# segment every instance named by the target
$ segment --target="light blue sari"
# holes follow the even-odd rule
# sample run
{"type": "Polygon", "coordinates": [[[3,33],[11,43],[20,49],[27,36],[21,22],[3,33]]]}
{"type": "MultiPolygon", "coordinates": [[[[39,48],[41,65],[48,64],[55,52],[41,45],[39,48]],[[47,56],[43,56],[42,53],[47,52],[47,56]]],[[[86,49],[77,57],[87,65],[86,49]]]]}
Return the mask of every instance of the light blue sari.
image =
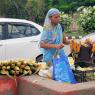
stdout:
{"type": "MultiPolygon", "coordinates": [[[[53,75],[53,76],[52,78],[57,81],[64,83],[64,82],[71,83],[76,83],[76,81],[73,74],[71,69],[70,68],[70,67],[67,56],[65,54],[63,49],[58,49],[60,50],[54,49],[48,49],[42,48],[43,58],[43,60],[47,63],[51,63],[53,67],[53,73],[52,71],[53,75]],[[54,58],[55,53],[56,54],[59,55],[59,58],[54,58]]],[[[60,24],[59,24],[54,27],[49,27],[51,28],[47,27],[44,27],[41,38],[41,43],[57,44],[61,44],[63,39],[62,33],[62,29],[60,24]]],[[[46,17],[47,19],[48,14],[46,17]]],[[[48,19],[49,21],[49,16],[48,19]]],[[[55,10],[54,12],[56,12],[55,10]]]]}
{"type": "MultiPolygon", "coordinates": [[[[62,43],[61,39],[62,41],[62,33],[60,24],[57,25],[57,26],[51,29],[51,31],[45,31],[44,29],[41,37],[41,42],[44,43],[42,42],[46,43],[53,44],[58,44],[62,43]],[[56,31],[59,30],[61,31],[56,31]]],[[[57,50],[58,49],[42,49],[43,54],[43,58],[46,63],[51,62],[52,62],[52,59],[57,50]]],[[[59,49],[59,51],[60,51],[60,50],[59,49]]]]}

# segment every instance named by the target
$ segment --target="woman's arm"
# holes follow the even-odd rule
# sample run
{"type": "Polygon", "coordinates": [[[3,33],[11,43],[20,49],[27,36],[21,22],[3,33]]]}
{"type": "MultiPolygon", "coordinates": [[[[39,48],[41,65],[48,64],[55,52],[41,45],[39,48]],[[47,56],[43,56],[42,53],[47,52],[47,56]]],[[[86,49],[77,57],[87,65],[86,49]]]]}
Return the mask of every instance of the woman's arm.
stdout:
{"type": "Polygon", "coordinates": [[[43,48],[50,49],[55,48],[56,49],[60,49],[64,47],[64,44],[52,44],[44,43],[40,43],[40,47],[43,48]]]}
{"type": "Polygon", "coordinates": [[[63,39],[63,43],[67,45],[70,44],[70,39],[69,41],[64,33],[63,39]]]}

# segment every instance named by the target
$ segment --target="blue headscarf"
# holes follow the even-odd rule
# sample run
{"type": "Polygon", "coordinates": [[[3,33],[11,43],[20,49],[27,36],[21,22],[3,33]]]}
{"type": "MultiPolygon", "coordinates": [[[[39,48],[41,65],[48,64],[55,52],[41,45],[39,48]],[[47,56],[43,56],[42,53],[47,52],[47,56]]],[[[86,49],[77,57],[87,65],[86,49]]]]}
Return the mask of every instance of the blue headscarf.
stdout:
{"type": "Polygon", "coordinates": [[[45,18],[44,25],[44,30],[45,28],[48,32],[52,27],[50,17],[57,14],[60,14],[59,10],[55,8],[53,8],[49,10],[45,18]]]}

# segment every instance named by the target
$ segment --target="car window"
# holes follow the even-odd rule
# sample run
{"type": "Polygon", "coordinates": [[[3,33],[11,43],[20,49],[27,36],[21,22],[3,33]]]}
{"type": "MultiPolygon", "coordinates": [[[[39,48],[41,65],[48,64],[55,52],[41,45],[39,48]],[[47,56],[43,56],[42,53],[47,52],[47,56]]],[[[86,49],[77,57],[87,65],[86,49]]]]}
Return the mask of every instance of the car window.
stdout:
{"type": "Polygon", "coordinates": [[[34,36],[39,34],[40,32],[34,27],[31,26],[27,27],[25,34],[25,36],[34,36]]]}
{"type": "Polygon", "coordinates": [[[9,38],[19,38],[31,36],[38,35],[40,33],[35,27],[28,25],[24,25],[20,24],[22,25],[18,24],[9,24],[8,27],[9,38]]]}
{"type": "Polygon", "coordinates": [[[0,40],[1,40],[3,36],[2,33],[3,26],[1,24],[0,27],[0,40]]]}
{"type": "Polygon", "coordinates": [[[8,32],[9,38],[19,38],[24,37],[24,32],[26,28],[26,26],[22,25],[21,25],[12,24],[8,25],[8,32]]]}

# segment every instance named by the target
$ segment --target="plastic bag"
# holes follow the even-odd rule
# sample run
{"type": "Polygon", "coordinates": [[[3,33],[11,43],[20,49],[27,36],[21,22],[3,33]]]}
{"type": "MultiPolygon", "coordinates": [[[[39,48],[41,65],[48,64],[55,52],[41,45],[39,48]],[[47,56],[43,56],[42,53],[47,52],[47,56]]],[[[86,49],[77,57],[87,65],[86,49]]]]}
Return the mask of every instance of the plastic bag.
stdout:
{"type": "Polygon", "coordinates": [[[40,69],[39,73],[38,73],[41,77],[50,78],[51,80],[52,76],[52,67],[48,67],[50,68],[44,68],[40,69]]]}
{"type": "Polygon", "coordinates": [[[65,83],[63,82],[68,83],[76,83],[76,81],[74,77],[73,73],[71,69],[67,58],[65,57],[60,57],[56,58],[53,58],[53,79],[60,82],[65,83]]]}

